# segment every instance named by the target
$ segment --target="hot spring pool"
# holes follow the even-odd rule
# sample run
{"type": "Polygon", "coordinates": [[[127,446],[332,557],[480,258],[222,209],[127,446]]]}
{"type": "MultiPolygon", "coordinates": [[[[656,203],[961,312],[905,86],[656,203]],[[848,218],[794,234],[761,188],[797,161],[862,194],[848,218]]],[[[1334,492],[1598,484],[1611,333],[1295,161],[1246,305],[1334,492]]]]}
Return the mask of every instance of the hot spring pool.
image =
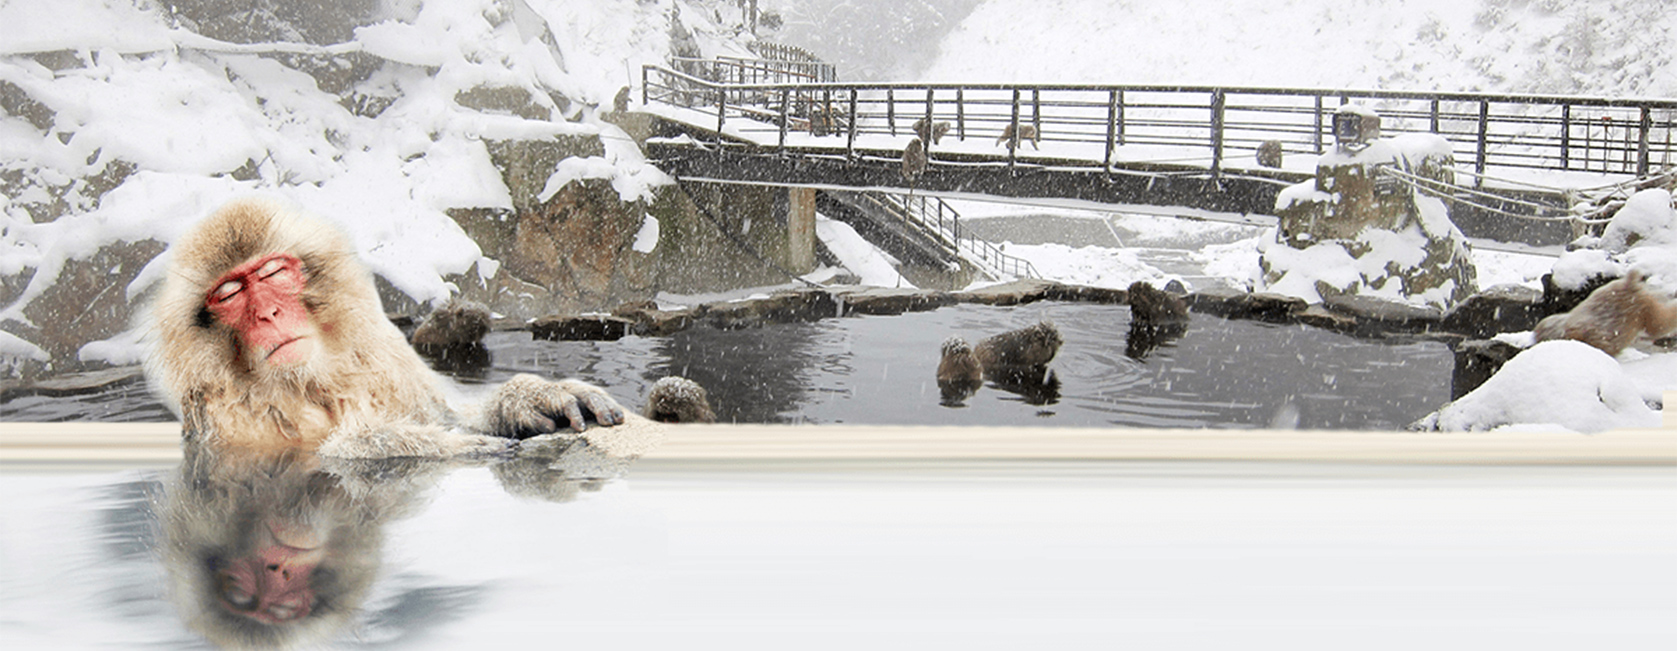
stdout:
{"type": "MultiPolygon", "coordinates": [[[[1364,340],[1302,325],[1279,325],[1196,314],[1183,335],[1144,352],[1130,340],[1128,306],[1048,302],[1011,307],[965,304],[896,316],[865,316],[725,331],[701,326],[661,338],[629,337],[615,342],[556,342],[532,340],[528,332],[495,332],[486,341],[491,363],[449,370],[468,391],[519,372],[581,377],[604,386],[628,406],[638,408],[652,382],[668,374],[685,375],[706,387],[723,422],[1223,428],[1282,427],[1364,430],[1397,430],[1449,401],[1453,357],[1446,344],[1420,339],[1364,340]],[[1051,318],[1066,342],[1051,366],[1052,382],[1006,388],[990,383],[959,405],[945,405],[934,378],[940,343],[955,333],[970,341],[1051,318]]],[[[70,398],[25,397],[10,401],[3,419],[20,421],[99,420],[162,420],[170,417],[135,381],[93,395],[70,398]]]]}

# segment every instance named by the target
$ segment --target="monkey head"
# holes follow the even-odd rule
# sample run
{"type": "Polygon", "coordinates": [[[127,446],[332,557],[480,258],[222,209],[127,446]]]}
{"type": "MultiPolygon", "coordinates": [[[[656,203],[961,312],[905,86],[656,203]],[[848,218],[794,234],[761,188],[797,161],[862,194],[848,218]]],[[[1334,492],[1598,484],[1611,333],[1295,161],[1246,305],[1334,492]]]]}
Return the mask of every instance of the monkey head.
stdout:
{"type": "Polygon", "coordinates": [[[320,470],[315,456],[292,452],[277,454],[215,454],[190,446],[180,470],[166,492],[162,510],[163,566],[171,581],[171,597],[185,624],[218,646],[234,648],[269,648],[317,641],[347,627],[376,577],[382,538],[379,514],[389,510],[377,495],[351,497],[335,476],[320,470]]]}

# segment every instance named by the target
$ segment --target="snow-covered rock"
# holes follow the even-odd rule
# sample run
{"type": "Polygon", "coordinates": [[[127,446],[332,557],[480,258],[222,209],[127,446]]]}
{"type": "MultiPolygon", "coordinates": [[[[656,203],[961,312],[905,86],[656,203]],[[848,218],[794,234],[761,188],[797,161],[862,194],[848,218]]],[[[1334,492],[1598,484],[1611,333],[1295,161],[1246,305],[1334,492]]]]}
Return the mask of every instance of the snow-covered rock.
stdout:
{"type": "MultiPolygon", "coordinates": [[[[1480,387],[1416,422],[1411,429],[1439,431],[1483,431],[1512,426],[1547,426],[1588,433],[1621,428],[1659,428],[1662,415],[1647,402],[1665,388],[1643,381],[1641,371],[1632,376],[1620,362],[1588,344],[1566,340],[1542,342],[1515,356],[1480,387]]],[[[1652,373],[1671,368],[1669,360],[1650,364],[1652,373]]],[[[1677,354],[1664,354],[1657,357],[1677,359],[1677,354]]],[[[1668,384],[1677,377],[1666,377],[1668,384]]]]}

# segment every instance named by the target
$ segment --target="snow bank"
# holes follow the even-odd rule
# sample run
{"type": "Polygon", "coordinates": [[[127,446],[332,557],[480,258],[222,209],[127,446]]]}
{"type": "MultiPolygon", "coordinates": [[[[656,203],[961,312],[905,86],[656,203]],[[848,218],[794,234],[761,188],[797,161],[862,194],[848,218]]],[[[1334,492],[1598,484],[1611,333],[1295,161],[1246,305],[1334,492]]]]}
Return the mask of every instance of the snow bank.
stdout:
{"type": "MultiPolygon", "coordinates": [[[[1645,397],[1659,393],[1626,371],[1615,359],[1596,348],[1580,342],[1561,340],[1544,342],[1518,354],[1476,390],[1418,421],[1414,428],[1447,431],[1484,431],[1514,425],[1548,425],[1586,433],[1622,428],[1659,428],[1661,413],[1649,407],[1645,397]]],[[[1670,362],[1661,361],[1653,371],[1670,368],[1670,362]]]]}
{"type": "Polygon", "coordinates": [[[862,238],[850,225],[817,214],[816,235],[839,260],[844,267],[859,278],[858,284],[882,287],[893,287],[914,288],[896,269],[897,262],[862,238]]]}

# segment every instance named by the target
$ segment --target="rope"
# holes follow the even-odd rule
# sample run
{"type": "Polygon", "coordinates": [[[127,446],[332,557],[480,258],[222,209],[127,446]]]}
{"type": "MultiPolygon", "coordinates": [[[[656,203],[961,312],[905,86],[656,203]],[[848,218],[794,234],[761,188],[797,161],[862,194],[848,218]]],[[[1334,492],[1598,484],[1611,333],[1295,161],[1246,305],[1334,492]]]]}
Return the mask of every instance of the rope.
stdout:
{"type": "Polygon", "coordinates": [[[1413,189],[1437,198],[1511,218],[1531,221],[1552,222],[1563,221],[1590,224],[1605,223],[1608,219],[1590,219],[1567,213],[1551,216],[1516,213],[1500,207],[1496,207],[1468,200],[1454,194],[1448,194],[1440,189],[1489,198],[1505,202],[1529,207],[1545,212],[1560,212],[1555,207],[1479,191],[1418,176],[1390,168],[1382,167],[1378,169],[1393,176],[1413,189]]]}

